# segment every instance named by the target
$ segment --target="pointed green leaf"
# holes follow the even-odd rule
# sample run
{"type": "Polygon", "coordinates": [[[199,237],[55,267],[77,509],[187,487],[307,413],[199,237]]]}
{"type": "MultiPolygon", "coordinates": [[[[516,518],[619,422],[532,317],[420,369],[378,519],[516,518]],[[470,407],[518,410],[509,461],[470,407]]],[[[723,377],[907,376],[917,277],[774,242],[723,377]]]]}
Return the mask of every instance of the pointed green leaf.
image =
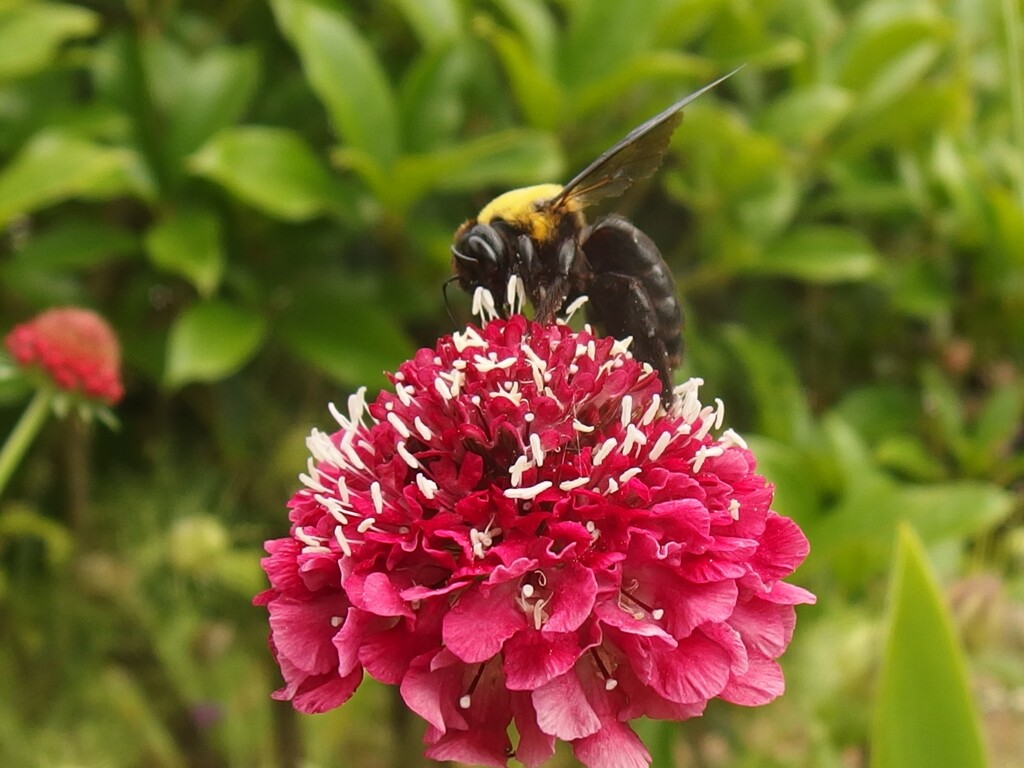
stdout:
{"type": "Polygon", "coordinates": [[[140,242],[134,234],[96,219],[63,217],[47,229],[33,233],[26,243],[13,253],[13,261],[37,269],[65,271],[93,267],[133,254],[138,248],[140,242]]]}
{"type": "Polygon", "coordinates": [[[201,295],[209,297],[216,289],[222,276],[224,265],[224,257],[220,241],[221,236],[219,219],[207,210],[178,209],[153,226],[146,235],[145,243],[150,259],[155,266],[180,275],[192,283],[201,295]]]}
{"type": "Polygon", "coordinates": [[[93,34],[99,26],[100,15],[85,8],[73,5],[41,2],[29,2],[6,8],[0,7],[0,80],[12,79],[29,75],[44,69],[55,59],[62,44],[69,39],[93,34]]]}
{"type": "Polygon", "coordinates": [[[425,48],[432,48],[455,39],[461,32],[461,15],[459,5],[453,0],[390,0],[403,15],[425,48]]]}
{"type": "Polygon", "coordinates": [[[855,230],[838,226],[808,225],[783,236],[767,247],[762,259],[752,266],[752,271],[791,278],[810,283],[822,284],[866,280],[877,272],[879,265],[878,256],[868,239],[855,230]]]}
{"type": "Polygon", "coordinates": [[[393,370],[413,353],[413,346],[399,326],[394,315],[381,309],[377,297],[350,285],[335,282],[307,289],[285,315],[275,330],[295,354],[341,383],[354,386],[363,385],[378,388],[385,385],[384,371],[393,370]]]}
{"type": "Polygon", "coordinates": [[[219,183],[241,200],[272,216],[290,221],[301,221],[323,214],[353,216],[354,201],[337,179],[332,176],[308,146],[295,132],[280,128],[248,126],[223,130],[189,159],[191,171],[219,183]]]}
{"type": "Polygon", "coordinates": [[[760,116],[758,123],[761,130],[771,134],[782,140],[801,146],[820,141],[844,119],[853,109],[855,102],[849,91],[828,84],[817,84],[789,91],[774,101],[760,116]]]}
{"type": "Polygon", "coordinates": [[[560,178],[563,168],[562,156],[558,144],[549,133],[525,129],[509,129],[468,140],[456,146],[424,154],[401,158],[394,174],[397,183],[393,185],[396,204],[403,206],[415,201],[428,190],[472,191],[490,187],[507,187],[551,181],[560,178]]]}
{"type": "Polygon", "coordinates": [[[249,310],[219,300],[215,300],[190,306],[176,320],[170,330],[164,378],[168,386],[175,388],[191,382],[211,382],[226,378],[235,372],[256,353],[264,335],[267,324],[261,316],[249,310]]]}
{"type": "Polygon", "coordinates": [[[892,589],[888,639],[883,660],[871,737],[871,768],[934,768],[938,766],[955,766],[959,768],[985,768],[986,762],[978,715],[971,697],[964,657],[938,584],[930,568],[921,542],[910,526],[900,526],[892,589]]]}
{"type": "Polygon", "coordinates": [[[649,49],[657,27],[657,14],[637,8],[636,4],[617,0],[581,0],[572,4],[572,13],[563,43],[559,50],[561,80],[569,86],[576,88],[625,67],[633,56],[649,49]]]}
{"type": "Polygon", "coordinates": [[[0,227],[15,216],[74,197],[108,198],[130,191],[145,193],[145,185],[137,174],[137,159],[130,150],[109,147],[54,131],[45,131],[34,136],[0,173],[0,227]]]}
{"type": "Polygon", "coordinates": [[[373,158],[381,168],[388,169],[398,155],[398,127],[394,95],[384,71],[369,44],[341,12],[309,0],[273,0],[272,4],[279,26],[297,49],[310,84],[326,107],[336,130],[352,148],[373,158]]]}

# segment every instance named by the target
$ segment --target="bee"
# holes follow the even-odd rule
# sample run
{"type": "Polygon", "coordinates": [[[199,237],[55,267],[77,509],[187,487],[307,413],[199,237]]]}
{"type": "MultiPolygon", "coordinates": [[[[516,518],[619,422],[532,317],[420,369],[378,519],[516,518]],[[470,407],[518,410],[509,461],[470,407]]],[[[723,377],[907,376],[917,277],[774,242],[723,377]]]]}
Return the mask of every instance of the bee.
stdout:
{"type": "Polygon", "coordinates": [[[671,272],[654,242],[623,216],[612,214],[588,225],[583,210],[599,201],[619,196],[635,182],[651,176],[661,164],[672,135],[682,120],[682,108],[732,75],[735,71],[688,95],[627,134],[563,186],[556,184],[542,184],[509,191],[489,202],[476,217],[463,223],[456,231],[452,248],[454,278],[466,292],[483,286],[495,297],[502,297],[512,275],[520,277],[538,322],[551,323],[567,302],[586,294],[588,318],[610,335],[619,338],[633,336],[633,355],[659,372],[666,393],[671,390],[673,369],[679,365],[683,350],[682,332],[683,318],[671,272]]]}

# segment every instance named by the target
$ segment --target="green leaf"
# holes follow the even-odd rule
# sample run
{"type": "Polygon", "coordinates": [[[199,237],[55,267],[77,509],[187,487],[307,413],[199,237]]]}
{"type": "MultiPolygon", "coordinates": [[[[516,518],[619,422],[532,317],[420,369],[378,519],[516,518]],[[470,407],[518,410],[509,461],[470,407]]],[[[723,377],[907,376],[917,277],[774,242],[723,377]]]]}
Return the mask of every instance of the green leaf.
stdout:
{"type": "Polygon", "coordinates": [[[170,330],[164,379],[168,387],[177,388],[189,382],[211,382],[226,378],[235,372],[256,353],[264,336],[266,324],[261,316],[249,310],[217,300],[192,305],[177,318],[170,330]]]}
{"type": "Polygon", "coordinates": [[[13,253],[14,263],[23,263],[35,269],[72,270],[95,267],[117,259],[123,258],[135,252],[139,245],[138,238],[133,234],[95,219],[64,217],[48,228],[33,234],[24,245],[13,253]]]}
{"type": "Polygon", "coordinates": [[[286,313],[276,330],[295,354],[341,383],[352,386],[365,385],[371,388],[378,388],[387,384],[382,372],[394,369],[411,355],[414,347],[398,326],[393,313],[382,310],[376,297],[345,283],[334,282],[307,289],[286,313]]]}
{"type": "Polygon", "coordinates": [[[170,105],[166,137],[168,153],[174,169],[178,169],[183,159],[219,130],[236,122],[246,110],[257,88],[259,77],[259,58],[255,48],[234,48],[220,47],[212,50],[187,66],[175,104],[170,105]]]}
{"type": "Polygon", "coordinates": [[[108,147],[54,131],[44,131],[33,137],[0,173],[0,228],[13,217],[74,197],[108,198],[132,191],[147,195],[151,190],[139,175],[138,159],[129,149],[108,147]]]}
{"type": "Polygon", "coordinates": [[[791,363],[780,350],[764,339],[756,337],[746,330],[738,327],[731,327],[725,332],[724,338],[745,369],[747,379],[758,408],[757,432],[780,441],[799,443],[810,436],[812,423],[809,408],[801,385],[791,363]]]}
{"type": "Polygon", "coordinates": [[[636,4],[614,0],[581,0],[571,5],[572,12],[567,31],[560,49],[560,72],[562,81],[573,89],[625,67],[633,56],[649,49],[657,27],[657,14],[636,8],[636,4]]]}
{"type": "Polygon", "coordinates": [[[962,539],[983,534],[1005,521],[1013,509],[1013,496],[997,486],[980,482],[959,481],[923,486],[906,486],[900,494],[902,517],[912,524],[927,543],[953,539],[962,539]]]}
{"type": "Polygon", "coordinates": [[[74,549],[74,540],[69,530],[62,524],[43,514],[33,507],[15,502],[4,506],[0,518],[0,548],[8,539],[27,536],[38,539],[43,544],[47,560],[54,566],[60,566],[68,561],[74,549]]]}
{"type": "Polygon", "coordinates": [[[397,165],[394,175],[396,182],[392,187],[392,204],[401,207],[409,205],[429,190],[474,191],[489,187],[510,187],[535,183],[549,182],[560,177],[564,165],[559,145],[550,134],[527,129],[509,129],[468,140],[451,148],[437,150],[427,154],[403,157],[397,165]]]}
{"type": "Polygon", "coordinates": [[[173,212],[152,227],[146,235],[145,243],[150,259],[155,266],[182,276],[191,282],[202,296],[208,297],[214,293],[220,281],[224,267],[224,257],[220,241],[221,235],[219,218],[205,210],[180,209],[173,212]]]}
{"type": "Polygon", "coordinates": [[[972,701],[965,662],[938,584],[928,564],[922,544],[909,526],[900,526],[891,596],[888,639],[884,653],[871,735],[871,768],[933,768],[940,765],[961,768],[985,768],[986,762],[978,714],[972,701]]]}
{"type": "Polygon", "coordinates": [[[398,154],[398,126],[394,96],[384,71],[378,62],[373,49],[342,13],[309,0],[272,0],[272,6],[279,25],[297,49],[310,84],[326,107],[336,129],[351,148],[372,158],[381,169],[389,169],[398,154]]]}
{"type": "Polygon", "coordinates": [[[1011,443],[1019,432],[1024,406],[1024,393],[1018,380],[996,390],[988,397],[980,411],[972,431],[974,439],[979,442],[984,449],[994,455],[1004,450],[1008,452],[1011,443]]]}
{"type": "Polygon", "coordinates": [[[502,64],[517,102],[529,125],[537,128],[552,129],[559,125],[564,111],[565,94],[550,70],[535,57],[520,37],[492,23],[480,21],[475,26],[479,34],[492,44],[502,64]]]}
{"type": "Polygon", "coordinates": [[[796,279],[807,283],[824,284],[866,280],[876,274],[880,262],[875,250],[865,237],[855,230],[838,226],[808,225],[784,235],[768,246],[761,260],[752,266],[753,271],[796,279]]]}
{"type": "Polygon", "coordinates": [[[543,69],[550,72],[554,70],[558,39],[558,30],[556,22],[547,6],[539,0],[493,0],[493,4],[507,17],[509,23],[528,46],[531,59],[543,69]]]}
{"type": "Polygon", "coordinates": [[[855,102],[849,91],[826,84],[818,84],[789,91],[773,102],[759,117],[758,128],[798,147],[821,142],[852,110],[855,102]]]}
{"type": "Polygon", "coordinates": [[[62,45],[69,39],[91,35],[99,28],[100,15],[85,8],[64,4],[40,2],[29,2],[6,8],[0,7],[0,81],[28,76],[44,69],[54,61],[62,45]]]}
{"type": "Polygon", "coordinates": [[[232,128],[222,131],[190,158],[189,164],[192,171],[219,183],[241,200],[272,216],[290,221],[303,221],[325,213],[349,218],[355,216],[353,198],[328,171],[308,146],[294,131],[278,128],[250,126],[232,128]]]}
{"type": "Polygon", "coordinates": [[[426,49],[445,44],[456,38],[461,32],[461,15],[459,5],[453,0],[390,0],[399,9],[426,49]]]}
{"type": "Polygon", "coordinates": [[[474,76],[473,60],[468,45],[459,44],[430,50],[417,57],[403,79],[399,95],[404,147],[410,152],[426,151],[455,140],[457,130],[462,125],[466,110],[463,91],[474,76]]]}

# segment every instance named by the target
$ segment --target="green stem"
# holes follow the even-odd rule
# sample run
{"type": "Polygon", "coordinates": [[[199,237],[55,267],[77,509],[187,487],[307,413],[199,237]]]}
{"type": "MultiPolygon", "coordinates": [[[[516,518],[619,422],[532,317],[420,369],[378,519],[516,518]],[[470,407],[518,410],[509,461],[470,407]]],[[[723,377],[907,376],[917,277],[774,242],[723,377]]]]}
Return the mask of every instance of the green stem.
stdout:
{"type": "Polygon", "coordinates": [[[39,432],[49,413],[54,394],[51,388],[40,388],[34,397],[0,450],[0,498],[2,495],[7,483],[32,441],[39,432]]]}

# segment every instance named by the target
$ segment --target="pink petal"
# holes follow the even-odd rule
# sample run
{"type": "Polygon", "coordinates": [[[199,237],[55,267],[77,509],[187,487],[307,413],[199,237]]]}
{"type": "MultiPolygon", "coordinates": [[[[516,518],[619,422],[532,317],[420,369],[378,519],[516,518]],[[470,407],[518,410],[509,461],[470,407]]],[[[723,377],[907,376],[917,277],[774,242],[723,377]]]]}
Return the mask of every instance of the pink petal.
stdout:
{"type": "Polygon", "coordinates": [[[738,705],[749,706],[758,706],[770,702],[784,692],[785,685],[781,669],[775,661],[758,657],[751,657],[747,672],[738,678],[730,681],[720,695],[725,700],[738,705]]]}
{"type": "Polygon", "coordinates": [[[728,682],[730,673],[730,657],[726,650],[698,631],[688,638],[681,640],[677,649],[653,651],[647,658],[633,658],[638,677],[652,686],[657,693],[669,700],[684,704],[700,702],[718,695],[728,682]]]}
{"type": "Polygon", "coordinates": [[[782,654],[791,639],[796,619],[794,607],[787,605],[777,605],[752,597],[740,603],[728,623],[740,633],[746,646],[759,655],[768,658],[775,658],[782,654]]]}
{"type": "Polygon", "coordinates": [[[358,687],[362,679],[362,669],[357,669],[345,678],[332,674],[307,679],[291,698],[293,706],[299,711],[308,714],[318,714],[331,710],[344,704],[353,694],[358,687]]]}
{"type": "Polygon", "coordinates": [[[528,768],[537,768],[554,754],[555,748],[555,737],[543,732],[538,725],[536,712],[532,702],[532,694],[524,693],[512,693],[511,703],[516,729],[519,734],[519,740],[514,756],[528,768]]]}
{"type": "Polygon", "coordinates": [[[338,664],[338,653],[331,640],[337,631],[332,621],[337,617],[344,616],[348,610],[343,597],[334,596],[309,602],[299,602],[283,598],[272,601],[268,607],[270,615],[269,620],[275,646],[279,655],[286,658],[299,669],[311,675],[319,674],[335,670],[338,664]]]}
{"type": "Polygon", "coordinates": [[[542,731],[567,741],[591,735],[601,727],[601,723],[586,697],[574,669],[533,690],[532,699],[537,715],[537,723],[542,731]]]}
{"type": "Polygon", "coordinates": [[[384,572],[372,572],[365,575],[353,574],[346,580],[345,589],[355,606],[370,613],[381,616],[411,616],[412,612],[401,596],[401,592],[384,572]]]}
{"type": "Polygon", "coordinates": [[[597,594],[597,583],[593,571],[576,563],[570,563],[560,573],[557,579],[548,584],[552,590],[551,599],[546,608],[550,618],[545,625],[545,631],[554,632],[567,632],[577,630],[592,613],[597,594]]]}
{"type": "Polygon", "coordinates": [[[462,695],[462,670],[457,667],[448,667],[433,672],[429,668],[430,658],[435,651],[417,658],[402,680],[400,690],[403,699],[409,707],[431,725],[443,733],[452,728],[464,730],[467,726],[465,718],[456,708],[458,700],[462,695]]]}
{"type": "Polygon", "coordinates": [[[492,589],[482,586],[469,588],[461,594],[443,621],[443,641],[450,651],[467,663],[483,662],[495,656],[510,637],[527,626],[526,616],[515,602],[512,592],[514,586],[510,585],[506,588],[492,589]]]}
{"type": "Polygon", "coordinates": [[[434,743],[428,746],[424,753],[427,758],[439,761],[452,761],[496,768],[506,768],[511,747],[506,734],[501,741],[492,734],[474,730],[466,731],[448,731],[434,743]]]}
{"type": "Polygon", "coordinates": [[[592,735],[571,743],[575,757],[588,768],[647,768],[651,762],[651,756],[643,744],[629,726],[614,720],[603,720],[601,729],[592,735]]]}
{"type": "Polygon", "coordinates": [[[762,578],[769,581],[783,578],[791,574],[806,557],[809,551],[808,541],[794,521],[769,512],[766,522],[766,526],[757,553],[752,559],[752,564],[762,578]]]}
{"type": "Polygon", "coordinates": [[[532,628],[528,628],[518,632],[508,641],[504,649],[504,669],[509,690],[530,690],[535,689],[569,670],[587,648],[599,642],[599,637],[581,643],[580,633],[543,633],[532,628]]]}

